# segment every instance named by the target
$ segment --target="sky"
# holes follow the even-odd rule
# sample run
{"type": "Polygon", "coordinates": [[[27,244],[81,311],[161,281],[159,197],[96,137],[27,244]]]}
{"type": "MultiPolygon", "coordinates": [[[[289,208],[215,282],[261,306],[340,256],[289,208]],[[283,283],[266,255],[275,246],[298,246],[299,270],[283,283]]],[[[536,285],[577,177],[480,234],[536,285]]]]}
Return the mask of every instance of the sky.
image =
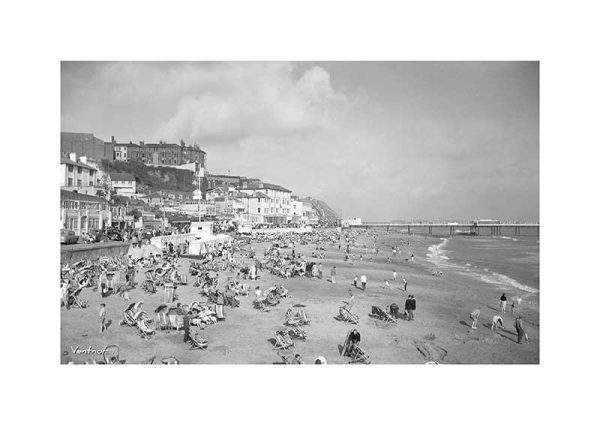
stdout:
{"type": "Polygon", "coordinates": [[[119,143],[164,141],[197,144],[207,153],[207,170],[212,173],[242,175],[285,186],[298,196],[311,196],[326,202],[343,217],[361,217],[365,221],[499,218],[505,220],[539,220],[539,62],[136,62],[62,62],[61,67],[61,130],[91,133],[108,142],[113,135],[119,143]]]}

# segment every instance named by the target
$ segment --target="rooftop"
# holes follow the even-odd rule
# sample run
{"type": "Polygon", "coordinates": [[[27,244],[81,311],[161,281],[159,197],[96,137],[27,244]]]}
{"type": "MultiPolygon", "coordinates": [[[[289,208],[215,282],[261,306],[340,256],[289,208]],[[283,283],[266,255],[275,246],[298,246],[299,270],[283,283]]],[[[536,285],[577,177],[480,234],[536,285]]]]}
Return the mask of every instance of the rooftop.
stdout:
{"type": "Polygon", "coordinates": [[[92,170],[97,171],[97,169],[87,164],[80,162],[76,162],[71,160],[67,158],[61,158],[61,164],[64,164],[76,166],[89,169],[92,170]]]}
{"type": "Polygon", "coordinates": [[[292,193],[290,192],[292,191],[281,186],[269,183],[251,183],[244,187],[239,187],[236,189],[241,190],[255,190],[266,189],[280,191],[292,193]]]}
{"type": "Polygon", "coordinates": [[[85,201],[92,202],[101,202],[105,203],[109,202],[106,199],[95,196],[90,195],[82,194],[61,189],[60,196],[61,200],[85,201]]]}

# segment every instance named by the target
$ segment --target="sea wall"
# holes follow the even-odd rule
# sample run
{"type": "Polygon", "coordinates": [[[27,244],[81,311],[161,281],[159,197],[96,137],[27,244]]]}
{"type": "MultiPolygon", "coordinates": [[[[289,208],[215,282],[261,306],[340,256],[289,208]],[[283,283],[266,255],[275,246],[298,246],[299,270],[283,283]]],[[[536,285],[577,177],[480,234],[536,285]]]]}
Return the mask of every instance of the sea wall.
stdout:
{"type": "Polygon", "coordinates": [[[126,255],[129,250],[131,245],[130,243],[116,242],[112,242],[108,243],[104,243],[81,245],[61,246],[61,263],[64,264],[70,263],[71,264],[85,258],[90,259],[96,259],[103,256],[112,257],[126,255]]]}

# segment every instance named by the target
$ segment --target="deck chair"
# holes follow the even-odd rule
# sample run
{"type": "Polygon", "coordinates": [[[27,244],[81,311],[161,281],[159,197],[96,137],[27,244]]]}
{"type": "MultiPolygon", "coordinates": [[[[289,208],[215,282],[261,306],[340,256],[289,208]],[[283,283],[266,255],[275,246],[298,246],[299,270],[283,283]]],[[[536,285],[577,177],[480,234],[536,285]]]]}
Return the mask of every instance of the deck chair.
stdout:
{"type": "Polygon", "coordinates": [[[146,278],[146,279],[142,285],[143,290],[144,288],[144,293],[147,294],[152,293],[152,294],[157,292],[157,280],[153,270],[148,270],[145,272],[146,278]]]}
{"type": "Polygon", "coordinates": [[[297,326],[301,324],[302,320],[298,313],[294,312],[292,308],[289,308],[286,312],[286,317],[285,324],[289,326],[297,326]]]}
{"type": "Polygon", "coordinates": [[[125,362],[121,361],[119,355],[119,347],[116,345],[109,345],[105,347],[104,352],[104,360],[105,364],[120,364],[125,362]]]}
{"type": "Polygon", "coordinates": [[[371,317],[387,322],[397,323],[397,320],[378,306],[372,306],[372,311],[370,315],[371,317]]]}
{"type": "Polygon", "coordinates": [[[400,319],[401,317],[399,306],[395,303],[392,303],[389,307],[389,315],[394,318],[396,319],[400,319]]]}
{"type": "Polygon", "coordinates": [[[281,350],[285,350],[289,349],[294,346],[294,344],[289,335],[287,332],[287,329],[283,329],[278,331],[275,333],[275,345],[274,349],[281,350]]]}
{"type": "Polygon", "coordinates": [[[359,363],[370,364],[369,356],[365,352],[359,345],[354,345],[352,348],[349,339],[352,331],[348,331],[341,354],[341,356],[347,356],[351,358],[350,363],[359,363]]]}
{"type": "Polygon", "coordinates": [[[293,339],[297,339],[306,340],[307,336],[306,332],[301,326],[297,325],[292,325],[288,331],[288,335],[293,339]]]}
{"type": "Polygon", "coordinates": [[[170,328],[170,324],[167,317],[168,306],[165,304],[161,304],[153,311],[155,312],[157,316],[156,325],[156,329],[159,330],[167,330],[170,328]]]}
{"type": "Polygon", "coordinates": [[[131,310],[127,310],[122,313],[123,318],[120,322],[120,325],[125,325],[130,327],[135,328],[137,327],[137,323],[133,316],[133,314],[131,310]]]}
{"type": "Polygon", "coordinates": [[[303,325],[308,325],[310,324],[310,320],[305,310],[304,309],[300,309],[299,312],[300,317],[302,326],[303,325]]]}
{"type": "Polygon", "coordinates": [[[270,311],[270,306],[266,303],[266,299],[264,298],[258,298],[253,301],[253,306],[261,311],[266,312],[270,311]]]}
{"type": "Polygon", "coordinates": [[[88,303],[86,301],[82,301],[79,297],[80,294],[82,290],[82,288],[80,288],[70,293],[68,297],[68,301],[67,301],[70,306],[81,308],[85,308],[88,307],[88,303]]]}
{"type": "Polygon", "coordinates": [[[172,329],[176,329],[177,333],[182,327],[183,329],[183,316],[176,314],[169,314],[168,317],[168,324],[169,322],[168,328],[172,329]]]}
{"type": "Polygon", "coordinates": [[[192,350],[196,349],[200,349],[204,350],[208,347],[208,343],[207,339],[201,336],[198,332],[194,332],[194,334],[190,334],[188,342],[190,342],[192,350]]]}
{"type": "Polygon", "coordinates": [[[277,349],[277,354],[281,359],[284,365],[285,364],[289,364],[289,365],[293,364],[294,357],[293,353],[290,352],[286,350],[283,350],[279,349],[278,351],[277,349]]]}
{"type": "Polygon", "coordinates": [[[359,316],[356,314],[354,314],[347,310],[345,306],[339,308],[339,313],[336,319],[342,321],[347,322],[353,324],[358,324],[359,322],[359,316]]]}
{"type": "Polygon", "coordinates": [[[147,340],[151,338],[151,337],[155,335],[155,330],[150,328],[146,322],[145,320],[141,319],[137,321],[137,326],[141,334],[142,338],[146,339],[147,340]]]}

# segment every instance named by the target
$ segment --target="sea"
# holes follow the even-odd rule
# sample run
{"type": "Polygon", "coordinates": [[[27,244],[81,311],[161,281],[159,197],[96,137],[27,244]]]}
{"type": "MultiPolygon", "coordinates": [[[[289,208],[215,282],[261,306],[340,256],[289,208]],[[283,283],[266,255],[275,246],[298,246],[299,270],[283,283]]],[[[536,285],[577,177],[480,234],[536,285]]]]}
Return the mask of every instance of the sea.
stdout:
{"type": "Polygon", "coordinates": [[[483,237],[458,235],[450,237],[441,237],[439,243],[429,246],[427,255],[428,261],[435,265],[440,271],[449,270],[479,279],[482,283],[496,286],[504,289],[508,292],[516,292],[523,296],[539,294],[539,236],[491,236],[483,237]]]}

